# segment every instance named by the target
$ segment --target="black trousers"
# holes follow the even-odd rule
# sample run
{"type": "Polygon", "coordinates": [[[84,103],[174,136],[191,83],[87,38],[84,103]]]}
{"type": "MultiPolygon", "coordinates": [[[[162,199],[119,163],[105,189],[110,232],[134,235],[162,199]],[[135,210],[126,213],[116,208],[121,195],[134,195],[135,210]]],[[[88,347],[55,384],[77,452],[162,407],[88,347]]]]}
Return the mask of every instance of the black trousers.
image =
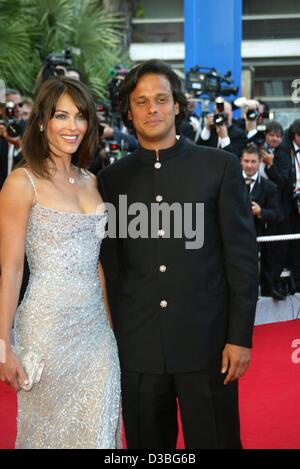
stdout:
{"type": "Polygon", "coordinates": [[[236,381],[225,386],[223,382],[225,378],[219,371],[202,371],[189,373],[157,375],[131,372],[123,372],[121,377],[122,387],[123,415],[127,445],[128,449],[175,449],[178,435],[177,408],[177,401],[180,409],[185,445],[187,449],[241,448],[238,406],[238,385],[236,381]]]}

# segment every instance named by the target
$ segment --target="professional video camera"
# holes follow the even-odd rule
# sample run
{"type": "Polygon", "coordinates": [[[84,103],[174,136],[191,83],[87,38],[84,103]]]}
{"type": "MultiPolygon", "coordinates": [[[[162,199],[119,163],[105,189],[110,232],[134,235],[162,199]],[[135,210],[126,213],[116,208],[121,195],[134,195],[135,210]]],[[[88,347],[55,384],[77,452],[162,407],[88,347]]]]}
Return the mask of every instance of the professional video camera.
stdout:
{"type": "Polygon", "coordinates": [[[58,76],[65,76],[65,67],[73,65],[72,56],[72,51],[69,47],[61,53],[50,53],[46,58],[44,62],[44,67],[42,71],[42,77],[44,81],[51,77],[58,76]]]}
{"type": "Polygon", "coordinates": [[[233,84],[233,80],[230,79],[231,71],[227,71],[223,77],[215,68],[211,68],[195,66],[190,69],[186,75],[185,85],[187,92],[191,93],[195,98],[199,98],[205,94],[212,101],[218,96],[222,95],[224,96],[237,95],[239,88],[229,86],[233,84]]]}
{"type": "Polygon", "coordinates": [[[21,127],[16,118],[16,105],[13,101],[9,101],[5,104],[1,105],[0,114],[0,125],[2,125],[6,127],[8,135],[13,138],[15,137],[19,137],[21,135],[22,131],[21,127]]]}

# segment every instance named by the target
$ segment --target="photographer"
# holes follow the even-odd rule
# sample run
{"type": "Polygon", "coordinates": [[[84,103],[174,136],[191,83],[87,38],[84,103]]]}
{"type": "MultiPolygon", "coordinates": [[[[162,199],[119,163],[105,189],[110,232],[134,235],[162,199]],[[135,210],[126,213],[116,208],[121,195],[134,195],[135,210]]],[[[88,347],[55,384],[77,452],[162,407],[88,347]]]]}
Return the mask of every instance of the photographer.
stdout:
{"type": "MultiPolygon", "coordinates": [[[[249,193],[257,236],[271,234],[272,230],[272,224],[276,222],[280,214],[280,207],[278,190],[276,185],[272,182],[260,175],[259,170],[261,158],[258,146],[254,143],[249,143],[242,153],[241,164],[243,171],[243,176],[249,193]]],[[[268,289],[268,295],[272,296],[276,300],[280,300],[284,299],[284,295],[273,282],[272,273],[272,262],[270,262],[269,245],[263,242],[259,247],[261,264],[260,273],[260,283],[265,285],[262,294],[266,297],[266,289],[268,289]]]]}
{"type": "Polygon", "coordinates": [[[26,124],[26,122],[21,119],[21,111],[23,104],[21,96],[17,90],[7,89],[6,92],[6,104],[1,105],[0,112],[0,190],[2,187],[3,183],[14,167],[21,159],[21,137],[24,131],[26,124]]]}
{"type": "Polygon", "coordinates": [[[237,126],[233,122],[232,106],[230,103],[223,100],[222,101],[217,98],[216,103],[216,114],[208,114],[205,126],[202,131],[199,138],[196,143],[202,145],[220,148],[233,153],[240,157],[242,150],[246,144],[246,138],[244,132],[237,126]],[[222,102],[224,106],[221,106],[222,102]]]}
{"type": "MultiPolygon", "coordinates": [[[[260,146],[261,163],[260,168],[261,175],[272,181],[277,185],[280,199],[280,209],[279,218],[270,224],[269,229],[269,234],[279,235],[288,233],[286,224],[289,217],[290,205],[286,192],[288,179],[290,170],[290,158],[288,152],[282,144],[283,130],[281,124],[275,121],[271,121],[266,123],[265,140],[264,144],[260,146]]],[[[273,243],[268,243],[265,247],[266,254],[265,258],[269,265],[269,270],[272,270],[272,282],[274,287],[283,295],[294,292],[290,285],[287,292],[282,286],[281,275],[283,269],[287,263],[287,242],[275,242],[273,243]]],[[[270,295],[269,282],[262,277],[262,293],[266,296],[270,295]]]]}
{"type": "MultiPolygon", "coordinates": [[[[284,222],[284,232],[293,234],[300,233],[300,119],[296,119],[289,128],[283,145],[282,146],[288,154],[288,160],[289,168],[286,185],[283,191],[283,205],[285,217],[284,222]]],[[[292,293],[296,291],[300,293],[300,240],[296,240],[285,243],[286,249],[284,260],[284,267],[289,267],[292,275],[291,280],[292,293]]]]}

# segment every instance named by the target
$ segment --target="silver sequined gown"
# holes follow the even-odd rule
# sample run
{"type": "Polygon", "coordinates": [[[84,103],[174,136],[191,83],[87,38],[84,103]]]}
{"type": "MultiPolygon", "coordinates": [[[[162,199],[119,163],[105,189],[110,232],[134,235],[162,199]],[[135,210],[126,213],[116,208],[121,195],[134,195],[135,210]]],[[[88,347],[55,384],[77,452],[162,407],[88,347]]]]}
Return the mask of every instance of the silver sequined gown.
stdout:
{"type": "Polygon", "coordinates": [[[17,310],[15,324],[16,350],[32,350],[45,360],[45,366],[41,381],[29,392],[21,391],[18,395],[18,428],[16,448],[115,448],[120,446],[120,385],[119,364],[115,339],[105,314],[97,272],[97,263],[101,242],[103,238],[106,214],[75,214],[63,212],[48,208],[37,203],[31,208],[26,240],[26,252],[31,272],[29,284],[23,301],[17,310]]]}

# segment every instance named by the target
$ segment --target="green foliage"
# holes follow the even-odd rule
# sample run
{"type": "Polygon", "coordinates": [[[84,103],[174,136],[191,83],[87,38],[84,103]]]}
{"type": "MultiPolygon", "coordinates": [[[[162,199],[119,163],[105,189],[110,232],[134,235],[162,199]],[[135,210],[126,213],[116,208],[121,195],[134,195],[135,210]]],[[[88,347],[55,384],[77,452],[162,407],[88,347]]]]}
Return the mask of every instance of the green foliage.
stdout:
{"type": "Polygon", "coordinates": [[[73,55],[74,67],[80,69],[97,97],[103,99],[110,70],[115,64],[119,63],[122,38],[123,19],[118,14],[107,9],[101,2],[93,0],[15,0],[0,0],[0,51],[0,77],[11,87],[17,87],[24,94],[29,95],[33,93],[36,78],[46,56],[52,52],[62,52],[66,47],[79,51],[79,55],[73,55]]]}

